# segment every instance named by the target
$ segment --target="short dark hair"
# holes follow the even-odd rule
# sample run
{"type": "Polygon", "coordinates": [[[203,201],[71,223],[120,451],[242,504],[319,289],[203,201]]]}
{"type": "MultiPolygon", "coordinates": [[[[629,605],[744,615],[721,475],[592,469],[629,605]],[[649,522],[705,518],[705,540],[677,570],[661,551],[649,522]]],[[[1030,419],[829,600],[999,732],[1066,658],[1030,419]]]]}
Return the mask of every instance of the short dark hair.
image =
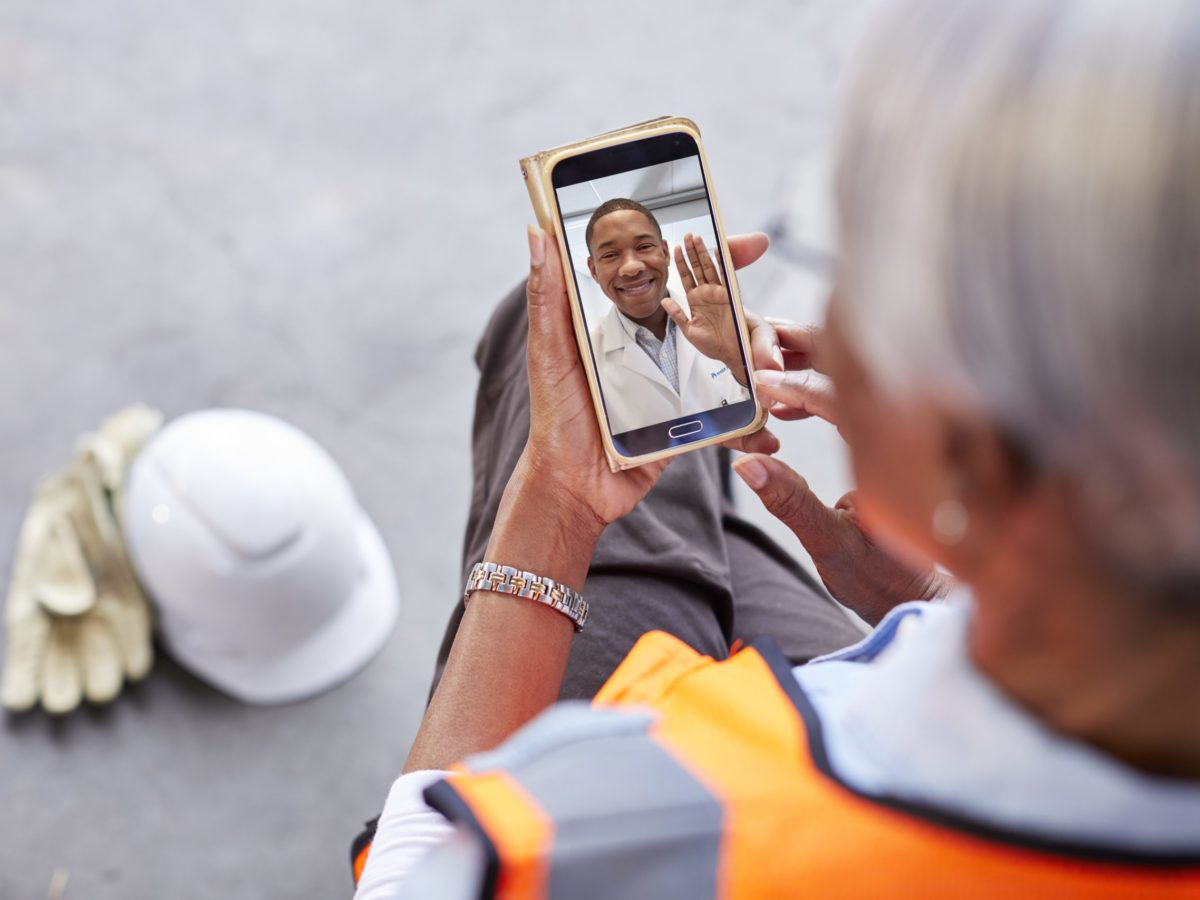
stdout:
{"type": "Polygon", "coordinates": [[[659,239],[662,239],[661,227],[654,215],[646,206],[634,200],[625,198],[613,198],[602,203],[592,214],[586,227],[585,236],[585,243],[590,254],[594,227],[599,219],[611,213],[626,210],[636,211],[644,215],[653,225],[659,239]]]}

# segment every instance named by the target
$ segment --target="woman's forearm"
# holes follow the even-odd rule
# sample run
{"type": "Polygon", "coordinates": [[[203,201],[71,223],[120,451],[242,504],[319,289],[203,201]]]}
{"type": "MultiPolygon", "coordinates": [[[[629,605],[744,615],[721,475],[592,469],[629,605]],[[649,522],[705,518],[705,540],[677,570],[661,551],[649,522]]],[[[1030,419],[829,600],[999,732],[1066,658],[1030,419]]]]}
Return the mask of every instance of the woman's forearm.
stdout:
{"type": "MultiPolygon", "coordinates": [[[[441,679],[417,735],[404,770],[445,768],[466,755],[493,747],[557,699],[574,632],[573,623],[565,615],[541,603],[505,594],[477,590],[470,598],[441,679]]],[[[533,477],[522,456],[505,491],[486,553],[486,560],[537,573],[581,592],[601,526],[590,511],[573,508],[570,501],[533,477]]]]}

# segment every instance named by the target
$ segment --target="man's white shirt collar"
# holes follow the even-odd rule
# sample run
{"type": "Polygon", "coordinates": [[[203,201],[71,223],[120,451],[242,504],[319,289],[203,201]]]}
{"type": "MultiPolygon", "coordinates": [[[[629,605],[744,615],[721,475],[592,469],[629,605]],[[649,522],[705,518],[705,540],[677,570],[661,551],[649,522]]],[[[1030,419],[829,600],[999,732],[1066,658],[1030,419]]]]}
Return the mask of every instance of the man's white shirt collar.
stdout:
{"type": "MultiPolygon", "coordinates": [[[[607,353],[630,345],[636,346],[636,333],[639,325],[620,311],[616,304],[609,300],[611,307],[601,320],[601,337],[602,345],[596,349],[600,352],[607,353]]],[[[688,308],[685,299],[681,298],[676,292],[668,290],[668,295],[686,312],[688,308]]],[[[668,328],[674,325],[674,321],[668,318],[668,328]]]]}

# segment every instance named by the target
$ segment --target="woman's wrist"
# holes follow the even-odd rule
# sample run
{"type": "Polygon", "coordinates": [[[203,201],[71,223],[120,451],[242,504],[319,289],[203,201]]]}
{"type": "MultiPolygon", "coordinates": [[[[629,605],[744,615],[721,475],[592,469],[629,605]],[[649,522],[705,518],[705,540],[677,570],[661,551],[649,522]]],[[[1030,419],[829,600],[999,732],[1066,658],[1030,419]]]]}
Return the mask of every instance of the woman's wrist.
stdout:
{"type": "Polygon", "coordinates": [[[581,592],[596,544],[605,525],[590,507],[580,502],[557,482],[545,466],[538,463],[534,454],[527,450],[519,459],[503,495],[486,553],[488,561],[529,571],[554,580],[581,592]]]}
{"type": "MultiPolygon", "coordinates": [[[[563,613],[532,600],[481,590],[475,592],[460,625],[441,680],[414,743],[405,770],[443,768],[469,754],[493,747],[554,701],[558,695],[574,633],[574,623],[563,613]]],[[[485,560],[527,571],[581,591],[603,524],[590,508],[584,509],[523,453],[503,494],[485,560]]]]}
{"type": "Polygon", "coordinates": [[[741,354],[737,353],[727,359],[721,361],[727,366],[732,377],[744,388],[749,388],[749,384],[751,376],[743,364],[741,354]]]}

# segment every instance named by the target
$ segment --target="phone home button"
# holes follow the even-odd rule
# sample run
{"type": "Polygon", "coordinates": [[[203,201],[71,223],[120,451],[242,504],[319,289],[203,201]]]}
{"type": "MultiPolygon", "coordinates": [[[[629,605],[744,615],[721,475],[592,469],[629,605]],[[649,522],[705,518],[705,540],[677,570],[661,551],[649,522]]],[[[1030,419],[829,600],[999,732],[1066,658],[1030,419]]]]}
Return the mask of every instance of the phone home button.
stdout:
{"type": "Polygon", "coordinates": [[[671,427],[668,431],[668,436],[673,439],[695,434],[704,429],[704,423],[700,420],[696,420],[671,427]]]}

